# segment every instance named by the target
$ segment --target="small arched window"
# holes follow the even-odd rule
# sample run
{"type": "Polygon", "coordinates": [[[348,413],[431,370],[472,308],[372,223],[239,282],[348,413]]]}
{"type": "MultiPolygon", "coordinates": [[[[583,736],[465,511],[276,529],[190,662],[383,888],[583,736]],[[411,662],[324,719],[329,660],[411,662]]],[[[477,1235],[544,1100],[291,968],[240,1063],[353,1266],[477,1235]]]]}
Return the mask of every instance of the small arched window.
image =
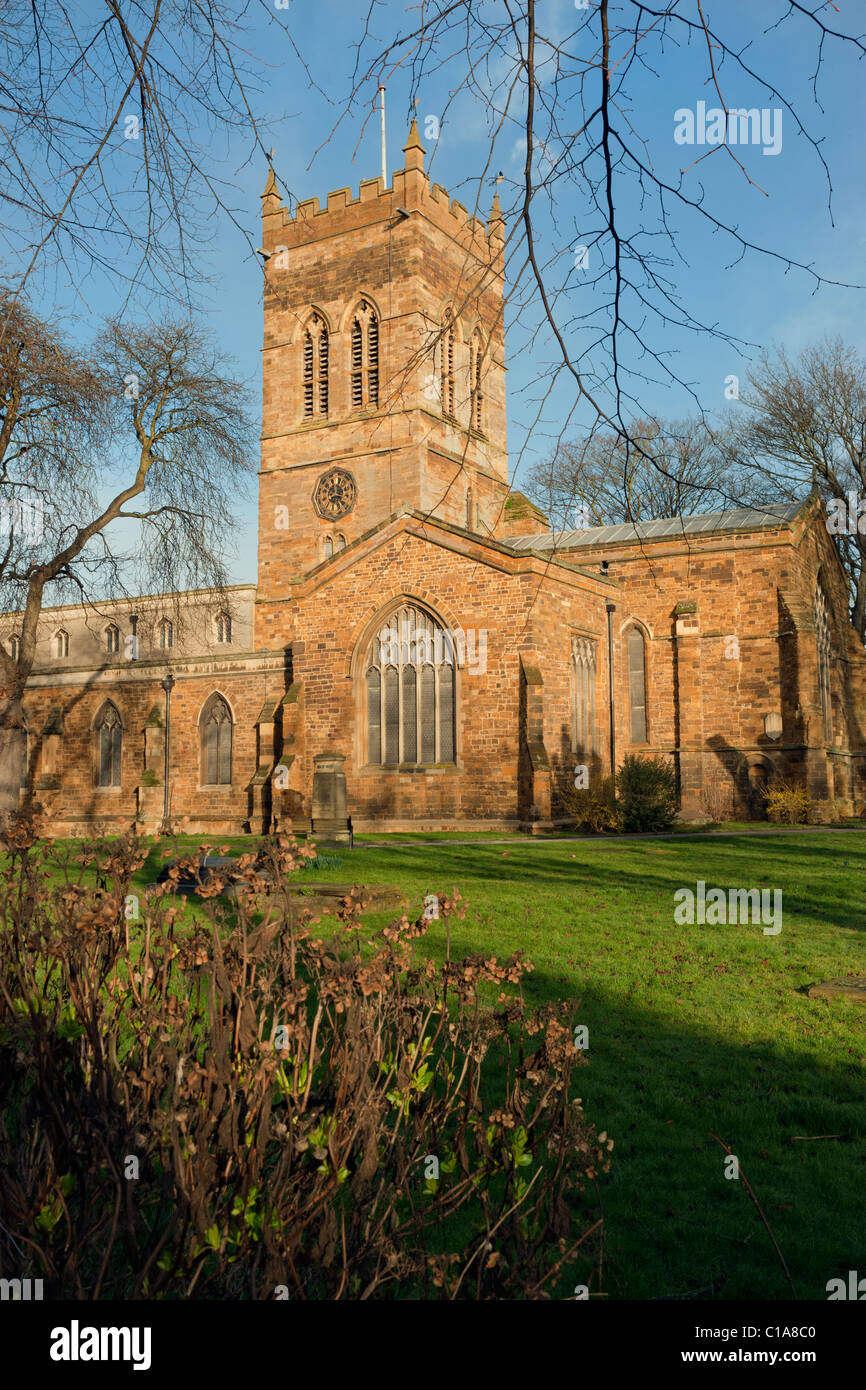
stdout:
{"type": "Polygon", "coordinates": [[[375,311],[367,301],[363,300],[353,318],[351,330],[351,402],[353,410],[379,404],[379,324],[375,311]]]}
{"type": "Polygon", "coordinates": [[[160,622],[160,645],[161,649],[169,649],[173,647],[173,623],[169,620],[165,619],[160,622]]]}
{"type": "Polygon", "coordinates": [[[410,606],[403,606],[386,621],[373,637],[364,670],[367,716],[367,761],[369,765],[397,766],[456,762],[455,653],[452,635],[423,610],[410,606]]]}
{"type": "Polygon", "coordinates": [[[107,701],[100,710],[95,725],[96,757],[96,780],[99,787],[121,786],[122,725],[118,710],[112,702],[107,701]]]}
{"type": "Polygon", "coordinates": [[[466,491],[466,525],[467,529],[473,529],[473,524],[474,520],[473,513],[473,491],[470,486],[466,491]]]}
{"type": "Polygon", "coordinates": [[[645,669],[645,642],[642,630],[633,626],[629,631],[627,641],[630,723],[630,742],[635,743],[647,743],[647,736],[646,682],[645,669]]]}
{"type": "Polygon", "coordinates": [[[219,694],[213,694],[204,707],[200,720],[201,750],[201,773],[202,785],[229,785],[231,781],[232,749],[232,718],[227,704],[219,694]]]}
{"type": "Polygon", "coordinates": [[[20,657],[21,641],[19,634],[13,633],[9,640],[9,650],[12,661],[17,663],[20,657]]]}
{"type": "Polygon", "coordinates": [[[329,534],[325,534],[323,542],[323,546],[325,558],[330,558],[334,552],[333,537],[329,534]]]}
{"type": "Polygon", "coordinates": [[[338,552],[346,547],[346,538],[342,533],[338,533],[336,537],[335,549],[338,552]]]}
{"type": "Polygon", "coordinates": [[[816,588],[815,605],[815,620],[818,666],[818,678],[825,742],[830,743],[833,738],[833,716],[831,692],[831,669],[832,635],[829,618],[829,610],[823,586],[819,581],[816,588]]]}
{"type": "Polygon", "coordinates": [[[223,644],[230,644],[232,640],[232,627],[231,618],[226,612],[220,612],[217,617],[216,622],[216,630],[217,642],[223,644]]]}
{"type": "Polygon", "coordinates": [[[480,331],[476,330],[473,334],[470,346],[470,369],[471,427],[479,433],[483,433],[483,406],[482,367],[484,355],[484,345],[480,331]]]}
{"type": "Polygon", "coordinates": [[[64,630],[59,630],[55,636],[55,655],[59,658],[64,658],[69,656],[69,634],[64,630]]]}
{"type": "Polygon", "coordinates": [[[303,349],[303,405],[305,418],[328,415],[329,334],[324,321],[319,314],[313,314],[304,336],[303,349]]]}
{"type": "Polygon", "coordinates": [[[106,649],[109,654],[115,654],[119,652],[119,643],[120,635],[118,627],[112,623],[105,629],[106,649]]]}
{"type": "Polygon", "coordinates": [[[454,370],[455,336],[452,310],[447,309],[443,318],[441,333],[441,366],[440,370],[441,380],[440,390],[442,410],[443,415],[450,419],[454,419],[455,409],[454,370]]]}

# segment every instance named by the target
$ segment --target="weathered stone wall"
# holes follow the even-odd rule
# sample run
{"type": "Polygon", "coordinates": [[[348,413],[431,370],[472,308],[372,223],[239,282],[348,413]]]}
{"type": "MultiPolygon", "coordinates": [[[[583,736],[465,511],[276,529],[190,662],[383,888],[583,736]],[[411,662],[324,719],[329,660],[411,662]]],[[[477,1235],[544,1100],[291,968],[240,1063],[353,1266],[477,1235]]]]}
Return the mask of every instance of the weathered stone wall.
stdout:
{"type": "Polygon", "coordinates": [[[301,784],[310,792],[315,755],[330,752],[344,753],[350,811],[357,826],[378,821],[448,823],[474,820],[515,823],[524,815],[518,800],[518,762],[520,754],[519,677],[521,655],[532,646],[534,628],[543,634],[544,655],[562,668],[550,675],[556,696],[545,709],[545,735],[554,743],[567,719],[569,638],[559,614],[576,615],[602,629],[604,584],[564,573],[559,585],[546,577],[547,563],[534,557],[516,557],[498,546],[483,546],[463,534],[411,517],[386,526],[358,550],[321,568],[283,605],[264,605],[259,627],[273,645],[291,633],[294,679],[303,690],[304,706],[301,784]],[[466,658],[457,678],[457,765],[398,772],[372,768],[367,764],[363,673],[368,641],[390,611],[404,601],[420,603],[451,630],[466,634],[466,658]]]}
{"type": "MultiPolygon", "coordinates": [[[[28,728],[28,759],[38,801],[45,807],[53,834],[78,833],[97,825],[116,834],[133,824],[150,833],[162,822],[164,799],[164,722],[165,694],[159,683],[164,671],[150,672],[139,666],[137,670],[93,671],[86,680],[52,684],[45,676],[30,684],[23,701],[28,728]],[[106,700],[113,702],[123,724],[120,787],[98,787],[98,756],[94,724],[106,700]]],[[[283,698],[287,682],[286,655],[281,652],[206,662],[178,662],[172,667],[176,680],[171,699],[170,816],[175,828],[218,833],[266,830],[270,807],[250,785],[260,764],[266,763],[269,773],[276,758],[273,736],[262,746],[257,722],[264,706],[283,698]],[[199,721],[204,704],[215,691],[224,697],[232,714],[232,780],[229,786],[204,786],[199,721]]]]}

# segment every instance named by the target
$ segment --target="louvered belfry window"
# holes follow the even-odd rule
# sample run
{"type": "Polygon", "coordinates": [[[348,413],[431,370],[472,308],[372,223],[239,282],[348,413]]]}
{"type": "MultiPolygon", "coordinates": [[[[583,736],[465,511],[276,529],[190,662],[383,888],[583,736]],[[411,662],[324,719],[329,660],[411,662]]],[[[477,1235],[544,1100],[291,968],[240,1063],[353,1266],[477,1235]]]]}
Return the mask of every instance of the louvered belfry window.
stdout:
{"type": "Polygon", "coordinates": [[[645,674],[645,643],[643,634],[639,628],[630,628],[627,641],[630,717],[630,739],[632,743],[647,743],[646,679],[645,674]]]}
{"type": "Polygon", "coordinates": [[[596,668],[596,643],[592,639],[573,637],[572,642],[572,670],[573,692],[572,715],[572,744],[574,753],[587,757],[593,756],[595,750],[595,690],[596,668]]]}
{"type": "Polygon", "coordinates": [[[351,335],[351,401],[353,410],[378,405],[379,397],[379,327],[376,313],[367,301],[362,300],[352,322],[351,335]]]}
{"type": "Polygon", "coordinates": [[[304,417],[309,418],[328,415],[329,376],[329,341],[327,328],[320,315],[314,313],[304,337],[303,352],[303,391],[304,417]]]}
{"type": "Polygon", "coordinates": [[[215,695],[207,702],[200,721],[201,745],[201,768],[202,784],[210,786],[231,784],[232,744],[232,721],[229,709],[222,697],[215,695]]]}
{"type": "Polygon", "coordinates": [[[476,332],[472,337],[470,368],[471,381],[470,382],[472,403],[471,408],[471,419],[472,427],[479,433],[483,432],[483,403],[482,380],[483,345],[480,333],[476,332]]]}
{"type": "Polygon", "coordinates": [[[442,412],[447,417],[453,420],[455,412],[454,369],[455,338],[452,311],[447,309],[443,321],[441,339],[441,392],[442,412]]]}
{"type": "Polygon", "coordinates": [[[456,762],[455,646],[451,635],[428,614],[416,606],[405,605],[387,619],[372,641],[365,672],[367,708],[367,764],[396,767],[456,762]]]}
{"type": "Polygon", "coordinates": [[[98,764],[97,771],[97,784],[101,787],[121,786],[122,725],[118,711],[110,701],[102,707],[95,726],[98,764]]]}
{"type": "Polygon", "coordinates": [[[831,742],[833,738],[833,731],[830,664],[832,648],[832,638],[826,598],[823,588],[819,582],[816,589],[815,604],[815,620],[818,664],[819,689],[822,711],[825,742],[831,742]]]}

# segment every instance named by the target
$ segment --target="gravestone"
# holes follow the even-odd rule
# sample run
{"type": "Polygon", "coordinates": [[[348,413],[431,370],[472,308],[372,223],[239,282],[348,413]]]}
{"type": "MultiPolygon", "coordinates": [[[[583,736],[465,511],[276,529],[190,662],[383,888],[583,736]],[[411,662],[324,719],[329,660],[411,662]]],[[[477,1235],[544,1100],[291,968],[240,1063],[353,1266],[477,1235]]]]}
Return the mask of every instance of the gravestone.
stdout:
{"type": "Polygon", "coordinates": [[[314,771],[312,795],[312,835],[334,842],[348,843],[350,838],[348,827],[346,781],[343,767],[345,755],[325,753],[314,756],[314,771]]]}

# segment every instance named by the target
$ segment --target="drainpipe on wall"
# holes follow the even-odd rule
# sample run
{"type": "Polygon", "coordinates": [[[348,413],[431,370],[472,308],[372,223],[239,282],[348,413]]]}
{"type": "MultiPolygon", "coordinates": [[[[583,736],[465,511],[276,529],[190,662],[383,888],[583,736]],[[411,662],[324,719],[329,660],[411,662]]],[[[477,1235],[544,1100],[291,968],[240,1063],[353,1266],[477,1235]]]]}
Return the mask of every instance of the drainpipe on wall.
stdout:
{"type": "Polygon", "coordinates": [[[613,639],[612,630],[612,616],[617,607],[611,602],[607,602],[606,607],[608,622],[608,656],[609,678],[609,735],[611,776],[615,779],[616,771],[615,716],[614,683],[613,639]]]}
{"type": "Polygon", "coordinates": [[[159,833],[170,833],[169,809],[170,805],[169,788],[170,766],[171,712],[171,692],[176,682],[170,670],[160,684],[165,693],[165,727],[164,750],[164,797],[163,820],[159,833]]]}

